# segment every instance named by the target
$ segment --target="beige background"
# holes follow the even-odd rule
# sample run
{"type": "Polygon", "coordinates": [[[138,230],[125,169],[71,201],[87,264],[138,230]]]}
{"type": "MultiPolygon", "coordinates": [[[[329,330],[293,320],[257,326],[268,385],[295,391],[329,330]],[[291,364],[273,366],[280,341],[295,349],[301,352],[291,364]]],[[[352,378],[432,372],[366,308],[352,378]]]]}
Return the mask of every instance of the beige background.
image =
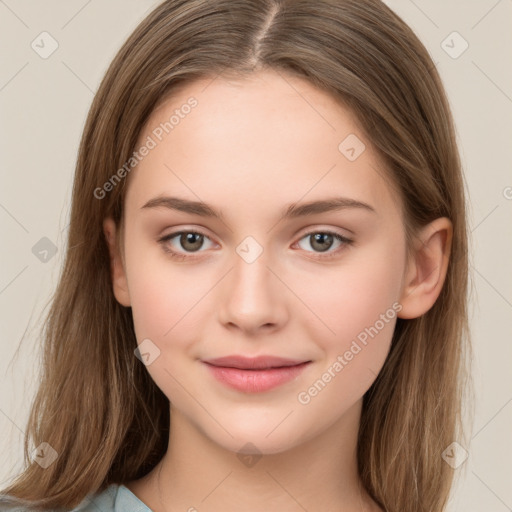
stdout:
{"type": "MultiPolygon", "coordinates": [[[[38,322],[56,283],[65,245],[73,171],[79,139],[93,94],[115,52],[147,12],[158,3],[153,0],[48,0],[0,0],[0,30],[2,62],[0,69],[0,224],[2,244],[0,254],[0,302],[1,326],[0,349],[0,484],[1,488],[21,466],[22,442],[29,406],[36,389],[39,353],[36,345],[38,322]],[[45,37],[45,50],[52,49],[50,36],[38,36],[46,30],[59,46],[54,53],[44,60],[30,45],[45,37]],[[22,336],[25,340],[15,356],[22,336]]],[[[414,29],[429,51],[442,76],[454,112],[470,202],[470,224],[474,248],[472,260],[474,295],[471,309],[475,356],[476,413],[468,459],[456,471],[459,478],[448,511],[481,512],[503,512],[512,510],[512,271],[512,174],[511,170],[512,120],[512,57],[512,0],[386,0],[388,4],[414,29]],[[465,41],[470,46],[459,56],[465,41]]]]}

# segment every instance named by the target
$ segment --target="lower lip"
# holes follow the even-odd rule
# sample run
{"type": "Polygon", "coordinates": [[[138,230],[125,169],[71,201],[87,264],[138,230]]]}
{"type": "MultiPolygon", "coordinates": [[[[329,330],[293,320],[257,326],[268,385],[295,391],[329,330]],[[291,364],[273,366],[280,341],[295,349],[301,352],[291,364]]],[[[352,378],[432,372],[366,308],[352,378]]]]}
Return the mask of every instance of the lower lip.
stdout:
{"type": "Polygon", "coordinates": [[[307,362],[292,366],[283,367],[260,370],[246,370],[234,368],[216,366],[205,363],[209,370],[217,380],[232,388],[243,392],[252,393],[262,392],[273,389],[290,381],[297,377],[305,368],[311,362],[307,362]]]}

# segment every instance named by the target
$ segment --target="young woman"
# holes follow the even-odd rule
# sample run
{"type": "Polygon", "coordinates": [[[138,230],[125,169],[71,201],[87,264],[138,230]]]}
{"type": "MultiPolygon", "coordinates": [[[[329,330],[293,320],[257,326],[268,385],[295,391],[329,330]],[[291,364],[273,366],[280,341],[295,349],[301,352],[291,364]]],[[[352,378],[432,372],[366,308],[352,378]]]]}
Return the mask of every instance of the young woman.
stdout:
{"type": "Polygon", "coordinates": [[[42,510],[159,511],[335,511],[440,512],[445,510],[455,472],[442,455],[453,442],[465,443],[461,414],[469,339],[467,325],[467,242],[464,185],[449,106],[436,67],[415,34],[387,5],[375,0],[174,0],[161,3],[138,27],[115,57],[94,99],[81,142],[74,185],[66,261],[45,329],[44,377],[32,408],[25,445],[26,469],[4,492],[3,505],[42,510]]]}

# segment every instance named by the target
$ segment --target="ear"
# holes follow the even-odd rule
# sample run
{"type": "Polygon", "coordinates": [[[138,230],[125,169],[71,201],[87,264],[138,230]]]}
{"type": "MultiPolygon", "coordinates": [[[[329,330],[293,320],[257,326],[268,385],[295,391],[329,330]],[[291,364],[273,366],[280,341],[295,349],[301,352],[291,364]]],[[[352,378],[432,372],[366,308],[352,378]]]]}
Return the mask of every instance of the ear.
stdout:
{"type": "Polygon", "coordinates": [[[104,220],[103,225],[104,234],[108,245],[110,256],[110,261],[111,275],[113,287],[113,291],[117,301],[123,306],[128,307],[131,305],[125,269],[117,239],[117,228],[114,220],[109,217],[104,220]]]}
{"type": "Polygon", "coordinates": [[[404,278],[400,303],[402,307],[397,317],[408,319],[420,317],[432,307],[441,292],[445,279],[449,261],[453,230],[451,221],[445,217],[433,220],[421,230],[416,244],[409,259],[404,278]]]}

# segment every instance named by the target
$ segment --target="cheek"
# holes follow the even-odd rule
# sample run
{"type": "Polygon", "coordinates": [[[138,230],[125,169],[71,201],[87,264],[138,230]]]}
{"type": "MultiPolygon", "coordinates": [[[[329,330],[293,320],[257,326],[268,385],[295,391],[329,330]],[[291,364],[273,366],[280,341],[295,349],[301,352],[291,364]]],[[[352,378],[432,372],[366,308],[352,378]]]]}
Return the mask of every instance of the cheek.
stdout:
{"type": "Polygon", "coordinates": [[[297,401],[310,417],[322,416],[327,423],[332,423],[365,394],[377,377],[384,364],[390,348],[398,312],[401,308],[397,299],[401,274],[399,266],[394,269],[383,263],[379,265],[376,261],[375,266],[369,267],[365,265],[348,267],[331,277],[328,297],[319,293],[310,297],[313,310],[320,312],[321,321],[309,317],[303,320],[302,328],[316,344],[323,355],[317,367],[296,397],[297,401]]]}
{"type": "Polygon", "coordinates": [[[133,318],[138,341],[147,338],[158,340],[158,344],[165,344],[172,339],[178,339],[177,333],[181,330],[188,328],[187,323],[194,315],[190,315],[208,291],[208,285],[201,279],[190,279],[186,267],[181,267],[167,259],[165,254],[133,247],[127,262],[127,272],[133,318]]]}
{"type": "Polygon", "coordinates": [[[379,371],[388,353],[398,311],[402,308],[398,302],[405,259],[400,258],[400,239],[395,245],[388,243],[375,244],[366,252],[357,253],[357,257],[348,258],[337,267],[328,268],[310,275],[305,279],[303,274],[296,288],[298,294],[308,306],[302,321],[302,328],[324,353],[328,362],[334,362],[339,355],[346,355],[348,373],[361,371],[366,372],[371,376],[379,371]]]}
{"type": "Polygon", "coordinates": [[[187,383],[187,388],[194,394],[200,394],[200,390],[196,390],[188,375],[194,356],[193,352],[198,331],[198,317],[204,314],[201,310],[201,300],[212,286],[199,279],[190,279],[184,268],[167,262],[160,256],[150,257],[146,251],[132,251],[131,262],[127,261],[129,286],[134,327],[138,344],[147,339],[151,340],[149,351],[156,355],[146,369],[155,383],[176,406],[186,408],[188,395],[183,393],[182,383],[187,383]]]}

